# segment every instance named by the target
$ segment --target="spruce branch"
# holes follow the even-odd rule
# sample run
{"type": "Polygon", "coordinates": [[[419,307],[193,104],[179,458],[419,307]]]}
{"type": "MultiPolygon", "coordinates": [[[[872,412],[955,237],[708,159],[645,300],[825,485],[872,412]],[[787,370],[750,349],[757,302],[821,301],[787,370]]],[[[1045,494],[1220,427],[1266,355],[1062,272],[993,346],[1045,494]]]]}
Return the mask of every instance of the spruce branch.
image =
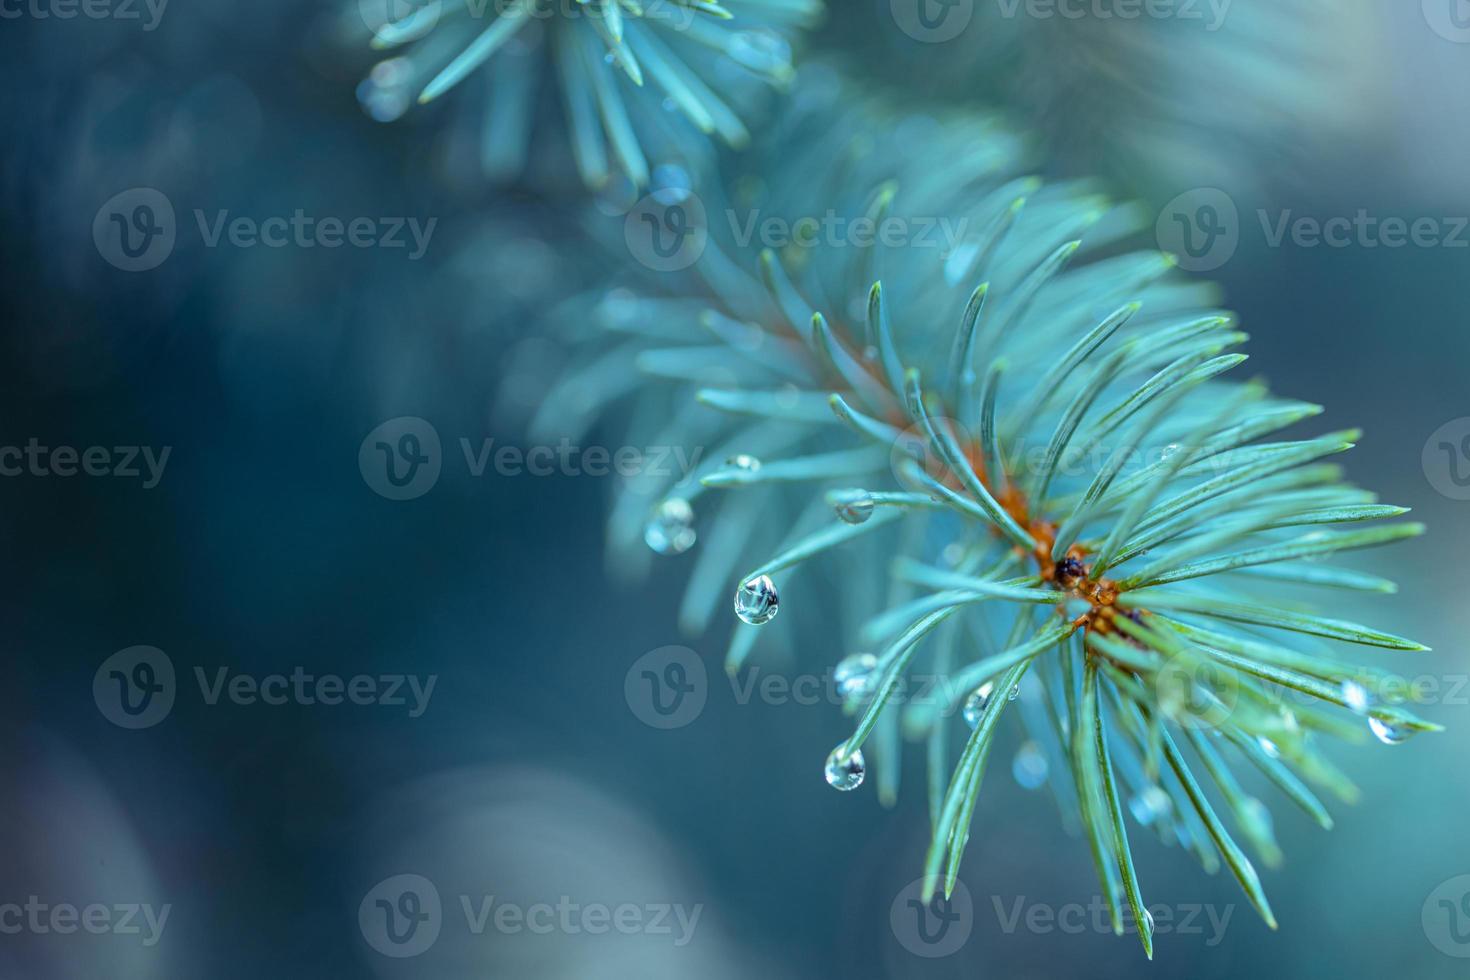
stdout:
{"type": "MultiPolygon", "coordinates": [[[[1329,459],[1353,447],[1356,431],[1263,442],[1321,409],[1272,395],[1260,381],[1228,381],[1244,337],[1209,285],[1182,278],[1167,255],[1129,250],[1129,209],[1111,206],[1085,184],[1045,185],[1024,176],[1019,145],[991,121],[958,117],[930,130],[914,165],[870,139],[912,121],[872,106],[835,117],[796,110],[775,141],[790,184],[775,169],[764,205],[801,215],[815,174],[835,172],[831,208],[853,219],[879,213],[915,224],[929,216],[965,217],[966,233],[946,253],[909,246],[740,247],[712,235],[706,256],[685,276],[654,278],[636,302],[643,315],[683,317],[691,295],[708,305],[679,343],[614,329],[585,348],[589,366],[634,354],[651,386],[594,391],[601,411],[629,396],[673,407],[675,427],[740,455],[681,481],[637,481],[622,490],[614,524],[677,513],[682,551],[702,541],[683,624],[698,631],[712,624],[715,582],[734,591],[738,619],[725,662],[732,674],[757,654],[796,571],[830,559],[839,611],[827,659],[837,664],[852,729],[827,756],[826,779],[843,791],[859,787],[874,751],[884,801],[898,791],[897,733],[926,747],[932,836],[924,867],[931,889],[953,889],[1000,726],[1016,720],[1043,759],[1057,804],[1087,840],[1116,932],[1130,913],[1149,957],[1154,944],[1125,818],[1192,852],[1206,870],[1227,866],[1267,925],[1277,924],[1259,878],[1237,835],[1269,866],[1280,860],[1266,804],[1243,790],[1238,771],[1255,770],[1324,828],[1333,822],[1317,791],[1351,801],[1357,790],[1320,752],[1319,739],[1375,737],[1390,744],[1439,727],[1373,695],[1372,672],[1298,638],[1411,653],[1419,643],[1317,611],[1322,594],[1393,591],[1386,580],[1331,563],[1340,555],[1413,538],[1425,529],[1346,481],[1329,459]],[[934,703],[898,705],[894,693],[920,667],[946,679],[934,703]],[[954,707],[972,729],[955,754],[954,707]]],[[[587,403],[586,367],[551,392],[541,424],[553,427],[562,405],[587,403]]],[[[811,582],[792,616],[823,603],[811,582]]]]}
{"type": "Polygon", "coordinates": [[[751,137],[743,118],[761,87],[783,87],[793,79],[793,47],[802,30],[816,23],[822,12],[821,0],[666,0],[647,4],[629,0],[414,0],[408,14],[373,27],[372,48],[394,52],[375,66],[359,88],[359,98],[373,117],[386,121],[401,117],[413,104],[433,102],[481,71],[486,78],[484,134],[478,139],[483,170],[494,179],[517,176],[526,166],[543,76],[556,77],[571,153],[585,185],[599,189],[620,174],[634,191],[650,184],[658,162],[707,157],[699,142],[708,137],[739,148],[751,137]],[[676,114],[685,125],[672,128],[665,119],[676,114]]]}

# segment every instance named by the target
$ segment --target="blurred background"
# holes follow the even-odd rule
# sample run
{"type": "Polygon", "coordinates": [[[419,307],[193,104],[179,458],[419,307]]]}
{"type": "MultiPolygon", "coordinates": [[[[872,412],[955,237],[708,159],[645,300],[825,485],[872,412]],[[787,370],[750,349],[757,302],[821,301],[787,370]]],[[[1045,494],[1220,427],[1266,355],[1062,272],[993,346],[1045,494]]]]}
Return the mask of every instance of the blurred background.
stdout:
{"type": "MultiPolygon", "coordinates": [[[[529,445],[516,424],[567,353],[538,329],[550,306],[605,274],[583,230],[603,212],[555,172],[494,187],[456,161],[453,103],[377,123],[354,92],[375,59],[344,26],[358,11],[317,4],[189,2],[73,7],[60,0],[0,1],[0,519],[10,682],[0,686],[0,977],[1028,977],[1464,976],[1470,951],[1470,782],[1465,775],[1470,690],[1461,558],[1470,544],[1470,300],[1470,12],[1463,3],[1199,3],[1199,25],[1101,17],[1098,4],[1043,6],[938,0],[836,3],[805,49],[842,60],[913,108],[999,104],[1039,137],[1049,173],[1096,176],[1160,214],[1222,197],[1236,210],[1234,241],[1197,259],[1251,332],[1252,367],[1283,394],[1327,404],[1323,426],[1365,428],[1348,475],[1429,523],[1429,535],[1373,557],[1403,590],[1351,616],[1428,643],[1434,652],[1367,658],[1421,680],[1419,712],[1448,729],[1395,747],[1371,743],[1337,757],[1365,791],[1329,834],[1277,806],[1286,866],[1265,876],[1281,932],[1263,927],[1231,881],[1138,834],[1135,846],[1148,900],[1175,918],[1147,966],[1135,941],[1098,929],[1086,845],[1062,831],[1054,803],[996,769],[979,804],[952,949],[938,957],[903,915],[930,830],[921,791],[885,811],[871,793],[834,794],[817,771],[846,724],[826,699],[760,695],[719,670],[728,622],[704,638],[679,635],[674,615],[691,556],[658,562],[648,582],[610,580],[602,558],[608,475],[475,472],[476,453],[529,445]],[[205,224],[296,214],[371,219],[377,247],[209,245],[205,224]],[[176,238],[162,261],[110,252],[96,228],[142,204],[176,215],[176,238]],[[435,462],[406,490],[371,477],[372,435],[413,436],[435,462]],[[639,678],[672,660],[687,664],[697,706],[672,719],[649,708],[639,678]],[[1359,228],[1339,244],[1274,229],[1361,215],[1426,229],[1397,247],[1359,228]],[[384,921],[422,929],[408,945],[382,934],[384,921]]],[[[831,651],[811,651],[765,676],[823,675],[831,651]]]]}

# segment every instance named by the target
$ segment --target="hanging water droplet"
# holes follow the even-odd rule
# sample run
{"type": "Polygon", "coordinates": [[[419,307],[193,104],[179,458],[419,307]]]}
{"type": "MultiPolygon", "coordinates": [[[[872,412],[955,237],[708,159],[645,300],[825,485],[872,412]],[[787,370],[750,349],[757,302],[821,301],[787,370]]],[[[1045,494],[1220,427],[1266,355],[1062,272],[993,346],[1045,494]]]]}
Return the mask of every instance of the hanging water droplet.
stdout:
{"type": "Polygon", "coordinates": [[[695,543],[697,535],[693,527],[694,514],[688,501],[678,496],[661,501],[654,509],[644,531],[644,542],[655,552],[662,555],[677,555],[688,551],[695,543]]]}
{"type": "Polygon", "coordinates": [[[1158,785],[1151,785],[1146,787],[1129,801],[1129,808],[1134,817],[1141,825],[1148,826],[1160,819],[1168,816],[1172,811],[1172,803],[1167,793],[1158,785]]]}
{"type": "Polygon", "coordinates": [[[1366,687],[1352,680],[1346,680],[1342,682],[1340,691],[1346,706],[1357,714],[1365,714],[1370,704],[1370,697],[1366,687]]]}
{"type": "Polygon", "coordinates": [[[862,694],[866,688],[877,665],[877,657],[870,653],[857,653],[849,656],[840,661],[834,669],[833,677],[839,696],[845,699],[862,694]]]}
{"type": "Polygon", "coordinates": [[[1148,932],[1151,934],[1155,931],[1155,921],[1150,910],[1146,907],[1142,910],[1148,932]]]}
{"type": "Polygon", "coordinates": [[[964,703],[962,710],[962,718],[971,729],[977,728],[983,716],[991,701],[994,687],[993,682],[986,682],[969,695],[964,703]]]}
{"type": "Polygon", "coordinates": [[[726,461],[726,465],[734,469],[752,473],[759,471],[762,465],[759,459],[746,453],[729,457],[726,461]]]}
{"type": "Polygon", "coordinates": [[[847,524],[856,525],[866,522],[874,513],[875,503],[870,493],[863,490],[853,490],[834,495],[833,505],[838,517],[847,524]]]}
{"type": "Polygon", "coordinates": [[[1274,759],[1280,758],[1281,753],[1276,743],[1264,736],[1257,736],[1257,742],[1260,748],[1269,756],[1274,759]]]}
{"type": "Polygon", "coordinates": [[[773,619],[778,612],[779,598],[775,583],[767,576],[763,575],[745,582],[737,591],[734,602],[735,612],[742,621],[751,625],[762,625],[773,619]]]}
{"type": "Polygon", "coordinates": [[[1019,685],[1013,685],[1008,694],[1007,701],[1014,702],[1020,697],[1020,689],[1019,685]]]}
{"type": "Polygon", "coordinates": [[[1384,744],[1400,744],[1406,741],[1416,734],[1416,730],[1408,726],[1384,721],[1376,717],[1369,717],[1369,727],[1373,734],[1384,744]]]}
{"type": "Polygon", "coordinates": [[[947,567],[954,568],[958,567],[965,557],[965,547],[957,542],[951,542],[945,546],[941,553],[941,560],[947,567]]]}
{"type": "Polygon", "coordinates": [[[865,777],[865,762],[861,749],[848,753],[845,742],[838,745],[828,756],[825,767],[825,777],[828,784],[839,791],[850,791],[860,787],[865,777]]]}
{"type": "Polygon", "coordinates": [[[1013,760],[1012,771],[1014,778],[1019,785],[1028,790],[1035,790],[1044,785],[1048,777],[1049,765],[1045,753],[1035,741],[1026,741],[1019,748],[1013,760]]]}

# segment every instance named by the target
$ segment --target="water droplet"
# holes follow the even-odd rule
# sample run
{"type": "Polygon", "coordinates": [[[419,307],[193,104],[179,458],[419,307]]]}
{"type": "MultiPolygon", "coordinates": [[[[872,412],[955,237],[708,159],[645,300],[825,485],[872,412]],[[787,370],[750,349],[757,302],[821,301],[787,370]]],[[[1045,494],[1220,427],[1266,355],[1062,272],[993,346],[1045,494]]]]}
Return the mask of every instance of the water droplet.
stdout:
{"type": "Polygon", "coordinates": [[[1143,910],[1144,919],[1149,933],[1153,933],[1155,929],[1155,921],[1150,910],[1146,906],[1143,910]]]}
{"type": "Polygon", "coordinates": [[[854,490],[841,493],[833,498],[834,509],[841,520],[852,525],[858,525],[867,521],[874,512],[875,504],[871,494],[862,490],[854,490]]]}
{"type": "Polygon", "coordinates": [[[644,542],[655,552],[662,555],[677,555],[688,551],[695,543],[697,535],[693,527],[694,514],[688,501],[677,496],[663,500],[655,506],[644,531],[644,542]]]}
{"type": "Polygon", "coordinates": [[[860,749],[847,754],[845,742],[838,745],[828,756],[825,767],[825,777],[828,784],[839,791],[850,791],[859,787],[864,780],[866,770],[864,757],[860,749]]]}
{"type": "Polygon", "coordinates": [[[735,612],[742,621],[751,625],[762,625],[773,619],[778,612],[779,598],[775,584],[769,577],[763,575],[745,582],[737,591],[734,602],[735,612]]]}
{"type": "Polygon", "coordinates": [[[956,542],[951,542],[944,547],[941,554],[941,558],[943,562],[947,567],[954,568],[958,567],[963,560],[966,552],[964,546],[956,542]]]}
{"type": "Polygon", "coordinates": [[[986,682],[969,695],[964,703],[962,710],[962,718],[971,729],[978,727],[979,723],[991,701],[994,687],[993,682],[986,682]]]}
{"type": "Polygon", "coordinates": [[[1400,744],[1408,740],[1417,732],[1409,726],[1384,721],[1376,717],[1369,717],[1369,726],[1375,737],[1385,744],[1400,744]]]}
{"type": "Polygon", "coordinates": [[[1342,682],[1340,691],[1346,706],[1357,714],[1365,714],[1370,704],[1370,697],[1365,687],[1353,680],[1346,680],[1342,682]]]}
{"type": "Polygon", "coordinates": [[[762,465],[760,460],[753,456],[745,454],[740,454],[727,458],[726,465],[732,468],[752,473],[759,471],[762,465]]]}
{"type": "Polygon", "coordinates": [[[833,677],[839,695],[844,699],[862,694],[866,688],[877,665],[877,657],[870,653],[857,653],[844,658],[835,666],[833,677]]]}
{"type": "Polygon", "coordinates": [[[1026,741],[1019,748],[1013,760],[1012,771],[1014,778],[1019,785],[1028,790],[1035,790],[1044,785],[1048,777],[1049,767],[1045,753],[1035,741],[1026,741]]]}
{"type": "Polygon", "coordinates": [[[1008,694],[1008,701],[1014,702],[1020,697],[1020,689],[1019,685],[1013,685],[1008,694]]]}
{"type": "Polygon", "coordinates": [[[1269,756],[1274,759],[1280,758],[1281,753],[1276,743],[1264,736],[1257,736],[1257,742],[1260,748],[1269,756]]]}
{"type": "Polygon", "coordinates": [[[1148,826],[1160,819],[1168,816],[1172,811],[1172,803],[1167,793],[1158,785],[1150,785],[1134,796],[1129,802],[1129,808],[1134,817],[1141,825],[1148,826]]]}

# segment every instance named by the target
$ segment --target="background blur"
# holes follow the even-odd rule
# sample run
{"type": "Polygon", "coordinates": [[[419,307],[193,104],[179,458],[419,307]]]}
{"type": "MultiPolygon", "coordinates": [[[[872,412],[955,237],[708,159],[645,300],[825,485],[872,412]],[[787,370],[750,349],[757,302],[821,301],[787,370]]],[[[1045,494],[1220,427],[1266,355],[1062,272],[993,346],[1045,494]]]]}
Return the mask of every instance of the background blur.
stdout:
{"type": "MultiPolygon", "coordinates": [[[[46,906],[23,925],[0,909],[0,977],[1051,977],[1464,977],[1470,949],[1469,653],[1462,559],[1470,542],[1470,298],[1470,12],[1460,0],[1313,6],[1301,38],[1328,63],[1310,63],[1268,23],[1277,0],[1234,0],[1221,31],[1130,39],[1162,56],[1154,63],[1079,62],[1061,19],[1032,30],[998,82],[988,45],[1009,43],[979,1],[955,38],[930,44],[900,31],[902,0],[838,0],[810,49],[854,58],[872,82],[926,105],[996,99],[1042,134],[1055,173],[1100,175],[1166,216],[1216,189],[1237,209],[1238,243],[1205,259],[1252,335],[1252,366],[1284,394],[1327,404],[1325,427],[1363,426],[1349,475],[1430,524],[1430,535],[1373,557],[1403,588],[1352,617],[1425,641],[1434,653],[1366,658],[1423,680],[1420,711],[1448,732],[1340,754],[1365,795],[1324,834],[1287,806],[1275,806],[1287,864],[1265,878],[1282,931],[1262,927],[1231,881],[1135,835],[1146,897],[1180,925],[1158,936],[1156,962],[1092,924],[1095,883],[1083,843],[1062,833],[1051,799],[1017,786],[998,765],[982,797],[964,872],[971,900],[963,946],[930,959],[902,915],[929,831],[921,792],[885,812],[870,793],[834,794],[817,772],[845,722],[831,705],[749,695],[718,668],[728,624],[695,639],[675,632],[675,602],[691,556],[659,562],[648,584],[610,582],[601,561],[607,477],[473,474],[460,444],[528,447],[506,407],[532,405],[563,353],[537,335],[539,311],[597,278],[580,208],[529,190],[487,188],[452,164],[453,113],[434,108],[385,127],[362,112],[353,90],[372,58],[341,41],[343,10],[312,4],[186,0],[100,16],[58,16],[62,0],[0,4],[0,445],[51,462],[0,476],[8,682],[0,686],[0,904],[46,906]],[[437,218],[426,248],[324,248],[204,247],[193,214],[437,218]],[[179,216],[175,250],[157,269],[129,273],[100,254],[92,233],[108,200],[138,186],[160,190],[179,216]],[[401,415],[426,419],[442,443],[438,483],[415,500],[388,500],[358,466],[367,434],[401,415]],[[677,643],[707,664],[699,713],[668,730],[638,697],[639,658],[677,643]],[[371,924],[383,881],[408,873],[430,881],[442,908],[398,908],[440,928],[431,945],[411,960],[385,956],[371,924]],[[1430,222],[1437,234],[1394,247],[1356,232],[1341,245],[1270,237],[1282,220],[1358,216],[1430,222]],[[368,677],[357,704],[208,695],[222,678],[368,677]],[[1092,137],[1071,125],[1105,85],[1150,93],[1163,107],[1092,137]],[[167,717],[118,714],[112,671],[134,679],[176,674],[167,717]],[[1060,90],[1048,109],[1025,101],[1038,71],[1060,90]],[[57,907],[97,916],[88,929],[57,907]]],[[[823,671],[831,651],[809,651],[781,675],[823,671]]]]}

